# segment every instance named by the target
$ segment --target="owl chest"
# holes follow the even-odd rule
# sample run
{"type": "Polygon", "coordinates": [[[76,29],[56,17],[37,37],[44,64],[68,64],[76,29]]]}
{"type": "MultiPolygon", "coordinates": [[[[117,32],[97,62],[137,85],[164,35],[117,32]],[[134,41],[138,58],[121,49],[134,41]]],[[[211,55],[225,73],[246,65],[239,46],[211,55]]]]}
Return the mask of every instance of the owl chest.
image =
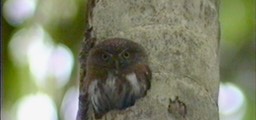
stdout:
{"type": "Polygon", "coordinates": [[[103,96],[107,96],[109,100],[114,101],[116,101],[118,97],[122,94],[123,91],[124,93],[124,88],[128,87],[127,86],[127,85],[124,80],[123,81],[120,77],[112,75],[113,74],[109,74],[108,77],[105,82],[100,85],[99,86],[102,92],[101,93],[99,96],[99,97],[103,96]],[[104,94],[106,95],[103,95],[104,94]]]}
{"type": "Polygon", "coordinates": [[[120,108],[124,108],[124,107],[134,103],[135,99],[139,96],[142,96],[139,94],[143,93],[138,80],[135,73],[132,73],[122,77],[118,76],[115,76],[111,74],[108,74],[108,76],[105,82],[101,82],[100,80],[95,80],[91,85],[89,89],[89,92],[91,97],[91,101],[96,111],[98,110],[101,111],[100,109],[105,109],[102,111],[109,109],[120,108]]]}

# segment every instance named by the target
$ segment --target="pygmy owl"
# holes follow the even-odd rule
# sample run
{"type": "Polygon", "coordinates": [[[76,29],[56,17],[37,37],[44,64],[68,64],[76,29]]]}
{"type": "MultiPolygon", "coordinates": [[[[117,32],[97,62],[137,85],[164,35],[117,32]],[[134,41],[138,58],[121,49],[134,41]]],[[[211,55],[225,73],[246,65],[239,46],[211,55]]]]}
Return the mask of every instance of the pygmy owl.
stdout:
{"type": "Polygon", "coordinates": [[[80,92],[79,101],[80,99],[78,115],[79,114],[84,117],[77,118],[77,120],[85,120],[89,119],[94,114],[96,118],[100,118],[106,113],[111,110],[121,110],[133,105],[134,105],[136,100],[146,95],[148,89],[150,88],[151,72],[148,66],[147,56],[142,46],[132,41],[126,39],[120,38],[114,38],[112,39],[108,39],[98,44],[89,51],[88,57],[86,61],[86,74],[82,81],[83,82],[82,95],[80,92]]]}

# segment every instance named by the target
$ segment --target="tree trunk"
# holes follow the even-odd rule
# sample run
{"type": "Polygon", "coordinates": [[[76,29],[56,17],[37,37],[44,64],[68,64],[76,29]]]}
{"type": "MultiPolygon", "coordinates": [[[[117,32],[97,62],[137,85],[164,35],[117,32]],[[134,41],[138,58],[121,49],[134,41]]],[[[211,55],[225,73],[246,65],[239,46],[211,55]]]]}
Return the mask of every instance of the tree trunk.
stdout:
{"type": "Polygon", "coordinates": [[[113,37],[126,38],[135,41],[145,47],[149,56],[150,65],[153,75],[151,88],[148,93],[147,96],[137,101],[135,105],[123,111],[113,111],[105,115],[102,119],[113,120],[173,120],[177,119],[196,120],[219,120],[218,106],[219,72],[219,35],[220,31],[218,18],[219,0],[92,0],[92,3],[89,4],[91,12],[88,18],[88,24],[93,27],[94,32],[97,37],[98,42],[107,38],[115,38],[113,37]],[[172,106],[174,98],[178,98],[178,107],[172,106]]]}

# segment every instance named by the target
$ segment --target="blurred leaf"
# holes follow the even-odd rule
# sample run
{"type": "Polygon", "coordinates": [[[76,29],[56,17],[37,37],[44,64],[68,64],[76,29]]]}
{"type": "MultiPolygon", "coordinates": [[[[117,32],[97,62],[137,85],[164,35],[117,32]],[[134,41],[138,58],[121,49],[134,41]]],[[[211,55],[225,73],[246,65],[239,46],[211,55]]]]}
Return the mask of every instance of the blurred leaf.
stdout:
{"type": "Polygon", "coordinates": [[[252,39],[251,37],[254,33],[253,34],[253,29],[255,26],[254,19],[255,13],[253,13],[254,9],[253,2],[253,0],[221,0],[220,15],[221,26],[222,32],[222,40],[228,44],[232,45],[233,46],[240,46],[252,39]]]}

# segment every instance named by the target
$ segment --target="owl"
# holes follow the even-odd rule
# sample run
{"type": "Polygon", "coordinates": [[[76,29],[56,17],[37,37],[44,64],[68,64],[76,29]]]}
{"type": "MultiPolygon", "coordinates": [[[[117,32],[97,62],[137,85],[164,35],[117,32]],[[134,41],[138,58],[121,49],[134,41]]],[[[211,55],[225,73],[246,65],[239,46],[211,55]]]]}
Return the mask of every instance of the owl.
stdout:
{"type": "Polygon", "coordinates": [[[151,75],[151,71],[149,67],[146,53],[142,46],[130,40],[125,39],[121,38],[111,38],[103,41],[93,47],[89,52],[88,56],[86,60],[86,73],[82,80],[82,86],[80,86],[79,107],[77,118],[77,120],[86,120],[91,119],[91,115],[92,116],[97,119],[101,118],[104,114],[112,110],[122,110],[135,104],[135,101],[142,97],[144,97],[150,88],[151,75]]]}

